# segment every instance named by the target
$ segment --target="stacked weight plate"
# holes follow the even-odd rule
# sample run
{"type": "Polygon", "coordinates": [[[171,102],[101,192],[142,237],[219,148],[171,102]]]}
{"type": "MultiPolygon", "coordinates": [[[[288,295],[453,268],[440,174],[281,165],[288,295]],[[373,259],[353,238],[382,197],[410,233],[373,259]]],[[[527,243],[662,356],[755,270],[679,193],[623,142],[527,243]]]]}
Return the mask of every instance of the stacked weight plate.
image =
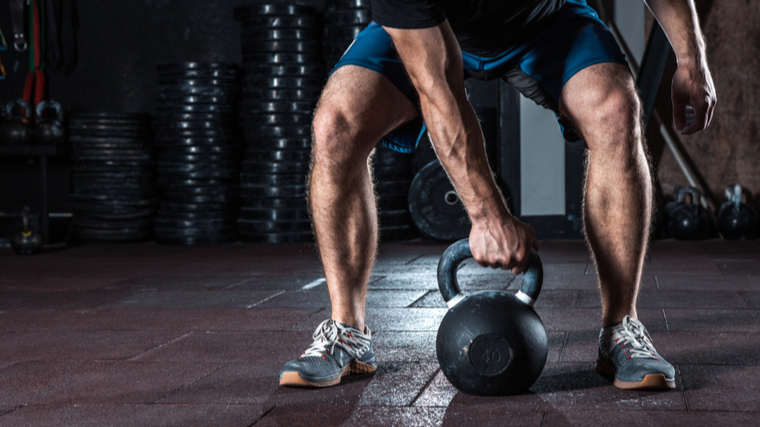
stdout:
{"type": "Polygon", "coordinates": [[[371,15],[370,0],[326,0],[324,39],[325,68],[329,73],[357,35],[372,21],[371,15]]]}
{"type": "Polygon", "coordinates": [[[311,140],[311,118],[324,82],[321,49],[321,27],[311,6],[278,3],[249,5],[236,7],[233,16],[242,23],[241,35],[245,74],[240,113],[247,148],[240,177],[243,206],[237,223],[241,241],[248,243],[305,243],[313,240],[306,202],[306,179],[309,167],[311,140]]]}
{"type": "Polygon", "coordinates": [[[433,160],[421,169],[413,179],[408,198],[409,208],[413,222],[424,236],[443,241],[455,241],[469,236],[471,225],[469,218],[465,209],[446,173],[438,160],[433,160]]]}
{"type": "Polygon", "coordinates": [[[159,93],[154,124],[157,155],[158,184],[162,191],[158,214],[154,222],[156,241],[160,243],[189,245],[225,243],[238,240],[235,224],[240,206],[240,190],[239,181],[241,150],[241,136],[237,121],[237,104],[240,92],[240,71],[234,64],[210,62],[165,63],[158,66],[159,78],[159,93]]]}
{"type": "Polygon", "coordinates": [[[417,231],[408,210],[408,204],[407,200],[413,176],[412,161],[412,155],[397,152],[383,146],[378,146],[372,159],[374,176],[376,181],[375,188],[378,198],[380,229],[380,241],[385,242],[408,240],[417,236],[417,231]]]}
{"type": "Polygon", "coordinates": [[[76,113],[70,119],[70,141],[72,145],[72,193],[69,198],[74,215],[71,230],[73,238],[80,241],[144,241],[152,238],[152,222],[158,201],[155,185],[155,173],[151,145],[150,115],[144,114],[76,113]]]}

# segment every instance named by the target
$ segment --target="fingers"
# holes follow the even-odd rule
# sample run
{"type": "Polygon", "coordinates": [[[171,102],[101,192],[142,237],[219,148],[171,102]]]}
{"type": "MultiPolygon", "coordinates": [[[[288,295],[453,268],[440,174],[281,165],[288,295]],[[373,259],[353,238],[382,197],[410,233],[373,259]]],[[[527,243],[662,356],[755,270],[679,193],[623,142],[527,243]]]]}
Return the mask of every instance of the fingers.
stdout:
{"type": "Polygon", "coordinates": [[[677,130],[683,132],[686,125],[686,101],[682,97],[677,95],[674,90],[672,98],[673,108],[673,113],[674,123],[677,130]]]}

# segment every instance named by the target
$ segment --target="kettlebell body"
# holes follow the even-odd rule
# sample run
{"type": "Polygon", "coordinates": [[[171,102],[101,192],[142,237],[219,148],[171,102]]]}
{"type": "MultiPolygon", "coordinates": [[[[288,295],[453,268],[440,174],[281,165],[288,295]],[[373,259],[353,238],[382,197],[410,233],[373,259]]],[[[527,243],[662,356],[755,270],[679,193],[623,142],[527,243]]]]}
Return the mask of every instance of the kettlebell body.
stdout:
{"type": "Polygon", "coordinates": [[[38,104],[36,111],[38,122],[35,131],[35,143],[45,145],[57,145],[65,143],[66,133],[63,125],[64,119],[64,112],[60,103],[56,101],[43,101],[38,104]],[[52,111],[54,116],[47,118],[43,117],[46,111],[52,111]]]}
{"type": "Polygon", "coordinates": [[[0,129],[0,142],[6,145],[22,145],[30,143],[32,139],[32,129],[30,126],[32,116],[32,112],[29,104],[25,99],[20,99],[6,104],[5,109],[6,120],[0,129]]]}
{"type": "Polygon", "coordinates": [[[528,389],[541,374],[548,354],[548,341],[544,325],[531,306],[540,291],[543,272],[538,254],[532,253],[528,268],[523,278],[523,285],[517,295],[502,291],[484,291],[468,295],[461,293],[456,282],[456,268],[461,261],[471,256],[468,240],[464,238],[451,246],[444,254],[439,265],[438,277],[442,295],[450,307],[439,327],[436,343],[438,361],[445,376],[457,389],[468,394],[488,396],[517,394],[528,389]]]}
{"type": "Polygon", "coordinates": [[[11,246],[15,253],[19,255],[30,255],[39,252],[42,248],[43,244],[41,236],[33,231],[30,226],[29,211],[28,207],[24,207],[22,210],[22,231],[15,235],[11,241],[11,246]]]}
{"type": "Polygon", "coordinates": [[[681,240],[702,240],[708,237],[711,231],[710,222],[707,212],[700,204],[701,194],[697,189],[689,187],[676,186],[675,190],[676,196],[676,201],[669,203],[665,210],[668,212],[668,219],[667,228],[670,235],[676,239],[681,240]],[[686,202],[686,195],[691,195],[691,202],[686,202]]]}
{"type": "Polygon", "coordinates": [[[726,201],[720,207],[717,214],[719,231],[723,237],[730,240],[747,239],[752,239],[756,237],[758,233],[758,226],[760,219],[757,210],[750,206],[742,203],[742,190],[740,185],[728,186],[725,192],[726,201]]]}

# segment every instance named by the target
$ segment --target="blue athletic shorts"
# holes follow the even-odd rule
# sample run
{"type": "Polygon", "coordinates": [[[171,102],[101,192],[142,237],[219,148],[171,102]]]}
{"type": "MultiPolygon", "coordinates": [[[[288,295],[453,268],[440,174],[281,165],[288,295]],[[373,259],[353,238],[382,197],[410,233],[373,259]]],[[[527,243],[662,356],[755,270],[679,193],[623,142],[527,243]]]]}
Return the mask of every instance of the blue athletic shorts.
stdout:
{"type": "MultiPolygon", "coordinates": [[[[542,22],[526,29],[524,37],[512,45],[504,47],[503,53],[495,57],[483,57],[462,51],[465,76],[486,80],[501,78],[525,96],[555,113],[560,129],[565,139],[571,142],[583,140],[570,121],[558,113],[558,102],[562,87],[575,73],[593,64],[610,62],[628,65],[624,56],[611,33],[598,17],[594,10],[585,4],[585,0],[568,0],[559,11],[542,22]]],[[[345,65],[355,65],[375,71],[388,78],[405,96],[418,106],[418,96],[400,60],[390,37],[381,26],[373,22],[355,38],[333,70],[345,65]]],[[[402,152],[412,152],[426,128],[420,118],[405,124],[383,138],[382,143],[392,149],[402,152]]]]}

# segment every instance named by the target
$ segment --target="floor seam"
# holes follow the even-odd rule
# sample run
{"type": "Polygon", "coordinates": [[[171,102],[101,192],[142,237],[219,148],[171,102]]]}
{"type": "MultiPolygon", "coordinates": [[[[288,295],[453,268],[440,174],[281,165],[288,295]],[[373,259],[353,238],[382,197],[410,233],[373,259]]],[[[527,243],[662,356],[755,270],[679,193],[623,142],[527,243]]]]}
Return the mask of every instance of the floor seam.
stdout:
{"type": "Polygon", "coordinates": [[[261,304],[276,297],[285,293],[287,291],[283,290],[273,295],[253,304],[246,306],[247,310],[261,304]]]}
{"type": "Polygon", "coordinates": [[[682,374],[680,370],[680,366],[681,365],[677,364],[676,367],[678,373],[680,389],[683,402],[687,412],[688,410],[689,412],[687,400],[685,394],[685,387],[684,389],[682,374]]]}
{"type": "Polygon", "coordinates": [[[666,315],[665,310],[666,309],[662,308],[662,312],[665,323],[667,333],[668,332],[670,332],[669,326],[666,315]]]}
{"type": "Polygon", "coordinates": [[[421,254],[411,260],[405,263],[404,265],[409,265],[415,261],[423,257],[424,255],[425,254],[421,254]]]}
{"type": "Polygon", "coordinates": [[[20,404],[1,414],[0,413],[0,418],[4,417],[4,416],[16,411],[28,405],[24,404],[20,404]]]}
{"type": "Polygon", "coordinates": [[[566,347],[567,343],[569,339],[569,332],[565,332],[565,339],[563,343],[562,349],[561,349],[558,361],[558,363],[561,363],[562,362],[562,358],[564,354],[564,351],[566,347]]]}
{"type": "Polygon", "coordinates": [[[420,391],[410,403],[407,407],[413,407],[416,402],[433,382],[438,374],[442,370],[438,367],[431,377],[425,384],[421,389],[420,391]]]}
{"type": "Polygon", "coordinates": [[[144,355],[148,353],[158,349],[166,345],[171,344],[185,338],[193,333],[193,330],[182,335],[153,347],[142,352],[134,356],[124,359],[127,362],[134,361],[144,355]]]}
{"type": "Polygon", "coordinates": [[[743,293],[745,291],[736,291],[745,303],[747,305],[748,309],[754,309],[751,304],[747,301],[743,293]]]}
{"type": "Polygon", "coordinates": [[[277,405],[275,404],[261,415],[261,416],[248,426],[248,427],[252,427],[253,426],[263,419],[277,407],[277,405]]]}
{"type": "Polygon", "coordinates": [[[543,422],[544,422],[547,411],[545,409],[544,412],[543,412],[541,420],[540,419],[539,427],[541,427],[543,426],[543,422]]]}
{"type": "Polygon", "coordinates": [[[159,404],[159,402],[178,392],[183,389],[192,384],[216,372],[229,363],[223,363],[214,369],[203,375],[193,380],[188,383],[181,386],[176,389],[171,391],[154,402],[152,404],[159,404]]]}
{"type": "Polygon", "coordinates": [[[420,301],[433,292],[437,292],[433,290],[430,290],[426,292],[421,296],[417,299],[415,300],[405,307],[403,308],[416,308],[418,307],[413,307],[413,305],[420,301]]]}

